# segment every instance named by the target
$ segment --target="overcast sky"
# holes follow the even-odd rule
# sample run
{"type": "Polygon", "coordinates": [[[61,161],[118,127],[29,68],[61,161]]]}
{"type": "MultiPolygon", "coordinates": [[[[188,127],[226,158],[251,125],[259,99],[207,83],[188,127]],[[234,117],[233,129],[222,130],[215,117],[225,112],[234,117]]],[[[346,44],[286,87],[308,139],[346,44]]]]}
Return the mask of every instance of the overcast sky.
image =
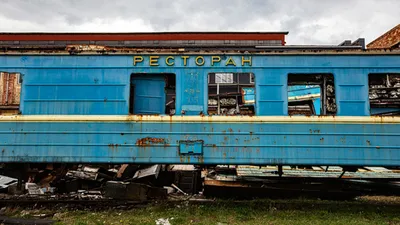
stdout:
{"type": "Polygon", "coordinates": [[[368,43],[391,28],[400,23],[400,0],[270,0],[111,0],[0,0],[0,32],[7,32],[140,32],[163,31],[289,31],[287,38],[287,44],[338,44],[346,39],[354,40],[360,37],[364,37],[368,43]]]}

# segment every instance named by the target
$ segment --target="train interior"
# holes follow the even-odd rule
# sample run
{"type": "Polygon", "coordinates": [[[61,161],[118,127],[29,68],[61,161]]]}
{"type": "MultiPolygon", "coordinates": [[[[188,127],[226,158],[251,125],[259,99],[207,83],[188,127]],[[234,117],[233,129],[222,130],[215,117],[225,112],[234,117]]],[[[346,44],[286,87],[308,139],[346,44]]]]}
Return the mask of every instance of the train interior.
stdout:
{"type": "Polygon", "coordinates": [[[208,76],[208,115],[255,115],[255,77],[253,73],[210,73],[208,76]]]}
{"type": "Polygon", "coordinates": [[[369,91],[370,111],[371,115],[388,116],[396,116],[400,115],[400,74],[369,74],[369,91]]]}
{"type": "Polygon", "coordinates": [[[289,74],[288,79],[288,114],[291,115],[335,115],[336,113],[335,88],[334,87],[334,78],[332,74],[289,74]]]}

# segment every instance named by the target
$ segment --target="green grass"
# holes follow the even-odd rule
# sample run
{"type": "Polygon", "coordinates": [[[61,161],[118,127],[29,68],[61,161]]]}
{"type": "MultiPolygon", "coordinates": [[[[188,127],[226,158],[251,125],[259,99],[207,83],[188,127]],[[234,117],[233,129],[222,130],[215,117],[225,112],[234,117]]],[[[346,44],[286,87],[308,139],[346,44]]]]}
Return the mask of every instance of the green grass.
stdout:
{"type": "MultiPolygon", "coordinates": [[[[155,220],[161,218],[168,218],[171,224],[252,224],[309,224],[313,225],[320,224],[400,224],[400,203],[374,200],[362,200],[347,202],[297,199],[295,200],[259,200],[239,202],[231,201],[219,201],[211,203],[198,204],[176,203],[164,203],[154,204],[141,208],[137,208],[126,210],[113,209],[98,211],[76,210],[65,210],[61,211],[54,209],[57,214],[52,218],[58,221],[56,224],[72,224],[76,225],[97,224],[155,224],[155,220]]],[[[15,209],[12,215],[18,217],[20,213],[15,209]]],[[[50,209],[46,209],[42,212],[49,213],[50,209]]]]}

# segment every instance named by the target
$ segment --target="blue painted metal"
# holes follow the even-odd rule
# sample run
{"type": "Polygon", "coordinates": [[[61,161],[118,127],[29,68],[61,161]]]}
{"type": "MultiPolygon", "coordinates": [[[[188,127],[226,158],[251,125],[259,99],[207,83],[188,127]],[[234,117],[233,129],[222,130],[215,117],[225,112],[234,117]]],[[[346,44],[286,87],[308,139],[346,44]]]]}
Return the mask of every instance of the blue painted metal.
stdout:
{"type": "MultiPolygon", "coordinates": [[[[306,97],[310,95],[317,94],[321,94],[320,86],[316,85],[297,85],[293,86],[289,86],[288,89],[288,97],[306,97]]],[[[321,98],[319,97],[309,97],[309,99],[313,101],[314,108],[316,112],[316,115],[320,115],[321,113],[321,98]]]]}
{"type": "Polygon", "coordinates": [[[195,155],[202,155],[203,153],[203,141],[199,140],[189,141],[191,140],[187,140],[183,141],[179,141],[179,154],[182,155],[190,154],[195,155]]]}
{"type": "Polygon", "coordinates": [[[396,108],[371,108],[371,115],[378,115],[383,113],[398,112],[400,109],[396,108]]]}
{"type": "MultiPolygon", "coordinates": [[[[197,163],[250,164],[274,164],[347,165],[400,166],[399,124],[327,124],[323,123],[309,124],[283,123],[215,123],[211,122],[201,123],[175,123],[165,122],[155,123],[132,121],[130,122],[52,122],[0,123],[1,136],[0,134],[1,162],[8,162],[110,162],[121,163],[125,162],[138,163],[197,163]],[[180,152],[179,148],[183,141],[199,141],[203,141],[203,155],[181,154],[188,150],[180,152]],[[142,141],[148,137],[153,137],[155,141],[142,141]]],[[[199,153],[199,144],[192,152],[199,153]]]]}
{"type": "Polygon", "coordinates": [[[242,102],[246,105],[255,105],[255,89],[253,88],[242,88],[242,92],[243,99],[244,101],[242,102]]]}
{"type": "Polygon", "coordinates": [[[185,109],[185,115],[197,115],[201,112],[207,113],[207,74],[213,72],[252,72],[257,76],[256,89],[256,97],[257,101],[256,110],[256,115],[287,115],[287,73],[330,73],[334,75],[336,96],[339,116],[366,116],[370,115],[368,100],[368,73],[395,73],[399,71],[399,55],[256,55],[252,55],[252,65],[245,64],[241,65],[241,55],[233,55],[232,59],[236,60],[236,66],[227,66],[223,63],[215,63],[211,67],[211,56],[204,56],[206,63],[202,66],[196,66],[195,61],[196,56],[190,56],[185,67],[179,55],[175,56],[175,66],[169,66],[165,64],[166,55],[161,55],[158,61],[159,66],[149,66],[149,57],[145,56],[142,62],[133,67],[133,56],[127,55],[100,56],[96,55],[79,56],[38,55],[38,56],[23,55],[19,56],[0,56],[0,70],[8,72],[20,72],[24,74],[23,90],[21,98],[21,109],[23,114],[51,114],[118,115],[128,115],[129,85],[130,73],[176,73],[177,89],[176,110],[178,114],[185,109]]]}
{"type": "MultiPolygon", "coordinates": [[[[0,121],[0,134],[1,162],[73,162],[164,163],[245,164],[282,164],[400,166],[400,124],[383,124],[289,123],[235,122],[213,123],[211,116],[207,123],[181,122],[177,123],[132,121],[120,122],[23,122],[19,121],[9,122],[0,121]],[[185,145],[180,152],[180,141],[203,141],[202,154],[198,155],[186,154],[185,145]],[[147,137],[157,138],[164,141],[144,144],[140,140],[147,137]]],[[[174,73],[176,77],[176,112],[178,116],[184,111],[186,115],[207,114],[207,74],[214,72],[253,72],[257,78],[255,95],[256,103],[256,115],[261,116],[280,116],[287,115],[288,94],[287,77],[288,73],[329,73],[334,75],[337,107],[337,116],[370,116],[368,98],[368,73],[400,73],[400,55],[245,55],[252,58],[252,64],[241,63],[242,55],[221,55],[222,60],[211,65],[211,55],[204,55],[204,65],[198,66],[195,61],[196,55],[190,55],[185,66],[181,55],[174,55],[174,66],[167,66],[166,55],[161,55],[158,59],[158,66],[149,66],[149,56],[144,56],[144,61],[133,66],[133,55],[112,55],[108,56],[94,55],[71,56],[67,55],[0,55],[0,71],[23,73],[21,101],[21,111],[23,115],[127,115],[129,108],[130,77],[132,73],[174,73]],[[237,65],[225,65],[228,57],[235,61],[237,65]]],[[[144,94],[158,95],[150,91],[144,94]]],[[[193,152],[198,153],[198,145],[193,152]]]]}
{"type": "Polygon", "coordinates": [[[157,75],[150,74],[146,75],[133,75],[132,80],[132,86],[130,87],[134,89],[134,114],[145,114],[149,115],[154,114],[165,114],[165,110],[166,98],[164,88],[165,90],[165,78],[161,75],[157,75]]]}

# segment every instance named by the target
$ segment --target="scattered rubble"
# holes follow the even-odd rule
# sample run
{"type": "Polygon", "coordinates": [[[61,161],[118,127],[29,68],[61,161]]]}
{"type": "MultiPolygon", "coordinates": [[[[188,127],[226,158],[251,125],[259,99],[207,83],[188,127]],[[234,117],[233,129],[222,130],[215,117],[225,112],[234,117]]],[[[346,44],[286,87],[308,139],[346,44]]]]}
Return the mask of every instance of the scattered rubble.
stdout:
{"type": "MultiPolygon", "coordinates": [[[[175,194],[187,195],[198,191],[188,190],[188,188],[195,186],[181,182],[182,176],[177,169],[180,166],[167,166],[158,164],[152,165],[133,165],[129,164],[115,165],[68,165],[70,166],[49,164],[36,167],[39,168],[29,168],[24,177],[19,177],[23,185],[18,185],[18,179],[7,176],[0,176],[0,189],[12,196],[17,195],[25,196],[30,199],[33,197],[39,198],[54,199],[99,200],[104,199],[126,200],[142,202],[154,199],[167,199],[169,194],[175,194]],[[185,187],[180,187],[183,183],[185,187]]],[[[198,171],[196,167],[185,167],[184,172],[189,172],[198,171]]],[[[201,179],[197,178],[192,180],[198,181],[201,179]]]]}
{"type": "Polygon", "coordinates": [[[268,166],[264,167],[252,166],[228,166],[220,165],[201,168],[191,165],[133,165],[129,164],[115,165],[99,165],[45,165],[41,167],[36,165],[38,168],[29,168],[27,173],[20,177],[12,177],[7,174],[0,176],[0,199],[11,202],[15,199],[22,200],[29,200],[33,199],[71,201],[91,200],[107,201],[111,199],[135,202],[147,202],[153,200],[173,200],[182,201],[201,200],[203,192],[210,198],[210,190],[215,191],[217,187],[221,187],[221,193],[230,193],[227,189],[231,187],[236,189],[247,188],[243,193],[254,193],[258,190],[263,193],[271,193],[279,190],[288,191],[288,183],[293,194],[297,188],[302,194],[307,187],[316,188],[324,188],[328,191],[330,185],[317,187],[309,184],[333,178],[339,182],[345,182],[339,186],[350,188],[351,193],[370,190],[375,181],[384,178],[388,179],[385,189],[381,188],[367,193],[397,194],[400,190],[400,186],[397,182],[400,178],[399,170],[373,167],[365,167],[352,171],[339,167],[312,167],[268,166]],[[351,181],[356,179],[367,181],[363,183],[351,181]],[[385,193],[380,193],[383,189],[385,193]]]}

